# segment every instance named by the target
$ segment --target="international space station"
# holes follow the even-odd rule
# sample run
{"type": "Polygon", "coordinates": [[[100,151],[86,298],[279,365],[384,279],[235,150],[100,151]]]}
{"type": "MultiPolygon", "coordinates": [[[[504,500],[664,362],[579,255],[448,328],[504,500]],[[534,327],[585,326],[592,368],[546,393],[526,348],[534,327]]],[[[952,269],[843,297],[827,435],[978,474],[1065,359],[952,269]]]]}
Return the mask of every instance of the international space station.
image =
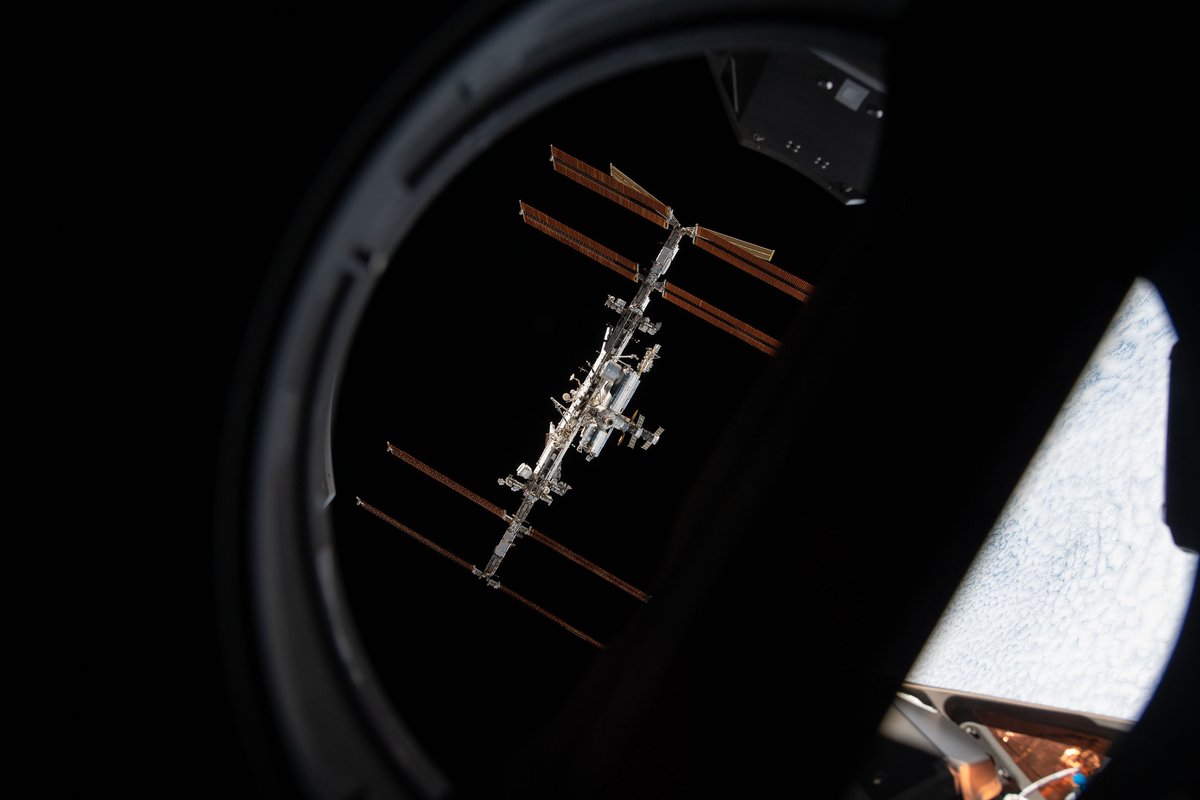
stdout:
{"type": "Polygon", "coordinates": [[[510,596],[594,646],[604,648],[600,642],[502,584],[495,576],[509,552],[524,537],[539,542],[644,603],[650,596],[531,527],[528,520],[537,503],[550,504],[572,488],[562,477],[564,457],[573,448],[590,461],[600,454],[614,434],[618,434],[617,446],[649,448],[658,443],[665,430],[660,426],[651,431],[640,414],[626,415],[625,411],[643,379],[659,357],[660,345],[654,343],[640,354],[627,352],[638,334],[656,335],[662,326],[645,314],[655,295],[771,357],[782,342],[664,279],[686,238],[700,249],[803,303],[814,292],[814,286],[772,263],[775,251],[697,225],[683,226],[670,208],[613,165],[607,174],[551,145],[550,160],[554,171],[669,232],[654,260],[646,268],[520,200],[519,213],[526,224],[636,283],[638,288],[628,301],[609,295],[605,306],[620,315],[616,322],[606,328],[599,351],[582,378],[572,375],[573,386],[554,403],[560,419],[550,424],[541,453],[533,465],[523,463],[497,482],[521,495],[517,509],[509,513],[389,442],[387,452],[504,520],[508,524],[482,570],[357,497],[357,505],[458,564],[495,589],[510,596]]]}

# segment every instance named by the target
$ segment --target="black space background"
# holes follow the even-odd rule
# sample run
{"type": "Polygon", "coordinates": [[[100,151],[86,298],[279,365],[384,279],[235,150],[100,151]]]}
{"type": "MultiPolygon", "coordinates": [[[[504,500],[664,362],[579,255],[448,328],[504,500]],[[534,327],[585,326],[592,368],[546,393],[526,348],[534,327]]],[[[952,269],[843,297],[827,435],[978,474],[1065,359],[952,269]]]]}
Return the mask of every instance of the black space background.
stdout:
{"type": "MultiPolygon", "coordinates": [[[[777,262],[821,286],[821,262],[852,213],[783,167],[736,147],[717,108],[696,101],[712,90],[701,64],[670,67],[663,94],[681,99],[662,125],[646,124],[646,112],[611,94],[595,98],[591,109],[621,107],[583,119],[541,118],[504,142],[448,192],[401,254],[411,262],[387,275],[348,365],[335,436],[341,527],[338,544],[364,637],[384,678],[404,656],[390,630],[402,616],[414,636],[442,647],[437,659],[404,662],[430,683],[403,708],[452,773],[485,769],[488,744],[530,732],[592,656],[587,646],[504,598],[488,594],[468,576],[345,503],[357,493],[473,562],[485,560],[501,523],[384,453],[388,439],[503,506],[515,498],[494,481],[535,455],[568,375],[593,354],[610,314],[602,306],[605,294],[628,294],[634,286],[520,224],[515,205],[523,199],[639,262],[652,258],[660,231],[552,173],[545,159],[550,142],[601,168],[612,161],[677,210],[678,216],[778,249],[777,262]],[[434,377],[440,364],[453,366],[449,378],[434,377]],[[504,719],[505,728],[488,729],[485,720],[504,719]],[[514,668],[502,679],[498,662],[514,668]]],[[[190,272],[155,278],[169,301],[153,313],[179,341],[184,375],[170,391],[191,449],[162,499],[183,532],[137,556],[138,573],[154,572],[186,606],[183,615],[159,626],[178,629],[164,662],[154,626],[147,637],[155,658],[129,671],[154,720],[123,741],[156,754],[125,775],[130,790],[222,796],[252,785],[223,683],[213,600],[211,514],[213,474],[231,378],[260,285],[290,218],[356,115],[428,32],[439,9],[391,26],[358,19],[308,20],[306,35],[207,26],[212,46],[171,53],[165,41],[132,72],[155,86],[138,97],[154,124],[139,129],[136,143],[165,141],[166,225],[174,250],[157,250],[156,270],[181,255],[190,272]],[[171,96],[171,119],[156,116],[164,96],[171,96]]],[[[1113,57],[1098,38],[1089,70],[1066,58],[1054,82],[1025,54],[947,78],[959,91],[938,96],[979,123],[972,129],[1014,176],[1010,197],[981,199],[979,215],[1011,209],[1033,196],[1049,229],[1059,206],[1097,186],[1149,207],[1166,195],[1157,232],[1175,223],[1170,199],[1187,193],[1191,172],[1173,169],[1186,130],[1172,109],[1174,71],[1113,57]],[[1001,86],[1045,113],[995,120],[972,88],[1001,86]],[[1154,98],[1139,97],[1142,74],[1158,76],[1154,98]],[[1123,110],[1125,101],[1156,124],[1148,130],[1123,110]],[[1121,110],[1093,101],[1120,96],[1121,110]]],[[[766,357],[658,301],[649,316],[662,320],[662,357],[631,404],[667,432],[650,452],[609,449],[592,464],[569,456],[564,477],[577,489],[532,519],[539,528],[653,594],[657,572],[672,563],[663,529],[688,473],[707,453],[708,436],[734,408],[766,357]]],[[[503,571],[506,583],[602,638],[616,636],[636,602],[527,542],[514,551],[503,571]]],[[[772,292],[685,244],[669,278],[776,336],[786,328],[789,309],[772,292]]],[[[944,193],[950,218],[970,223],[970,173],[944,168],[954,160],[945,155],[927,190],[944,193]]],[[[954,285],[922,286],[916,271],[913,287],[952,302],[954,285]]],[[[1034,56],[1044,59],[1065,41],[1045,36],[1034,56]]],[[[764,575],[778,568],[764,548],[764,575]]],[[[1103,218],[1115,228],[1124,207],[1103,218]]],[[[979,32],[986,18],[959,32],[979,32]]],[[[996,291],[1030,288],[1030,281],[996,291]]]]}
{"type": "MultiPolygon", "coordinates": [[[[372,303],[344,376],[335,435],[338,549],[348,592],[365,641],[397,707],[456,778],[488,769],[499,743],[536,732],[597,652],[542,618],[483,587],[455,566],[353,507],[356,494],[481,567],[505,524],[383,452],[385,438],[500,505],[515,508],[518,497],[496,482],[523,461],[534,464],[555,411],[549,400],[570,388],[569,373],[584,374],[615,314],[602,307],[606,293],[629,299],[636,285],[524,225],[516,212],[518,197],[647,266],[667,232],[554,174],[547,160],[550,142],[604,169],[610,160],[670,205],[686,225],[697,222],[777,249],[776,261],[818,285],[823,264],[852,212],[802,176],[738,144],[725,118],[705,61],[696,59],[630,75],[576,96],[514,131],[456,181],[407,240],[372,303]],[[487,726],[444,725],[443,721],[480,715],[502,722],[503,736],[487,726]]],[[[669,532],[682,496],[768,357],[655,297],[648,314],[664,326],[655,337],[643,336],[627,352],[638,354],[657,341],[663,350],[628,408],[667,430],[652,450],[616,448],[616,436],[594,462],[572,452],[562,475],[575,489],[530,516],[535,527],[652,594],[669,549],[669,532]]],[[[639,603],[538,544],[524,542],[509,554],[499,575],[505,584],[603,641],[616,636],[639,603]]],[[[763,330],[782,335],[801,304],[685,243],[666,277],[763,330]]],[[[764,579],[787,567],[764,565],[764,579]]]]}
{"type": "MultiPolygon", "coordinates": [[[[552,108],[503,139],[452,185],[406,242],[372,302],[346,368],[334,431],[339,556],[359,630],[392,699],[452,778],[469,778],[492,766],[497,743],[516,741],[538,730],[593,658],[591,648],[352,506],[356,494],[480,566],[504,528],[501,522],[386,454],[383,442],[391,441],[504,507],[517,498],[495,481],[537,455],[568,376],[593,358],[612,314],[602,306],[607,294],[629,298],[636,286],[522,224],[516,210],[520,198],[645,265],[656,254],[666,232],[552,173],[547,157],[551,143],[603,169],[612,161],[670,205],[685,224],[699,223],[776,249],[776,263],[820,286],[823,263],[854,213],[789,168],[738,146],[721,108],[706,63],[696,58],[613,81],[552,108]],[[500,720],[500,729],[461,720],[500,720]]],[[[349,58],[341,47],[323,57],[310,41],[274,39],[266,59],[249,40],[188,65],[195,92],[184,113],[198,190],[193,196],[209,268],[186,288],[208,334],[191,363],[204,365],[189,390],[203,442],[218,442],[227,390],[260,282],[298,204],[354,118],[388,77],[401,53],[379,33],[365,36],[349,58]]],[[[629,352],[660,342],[663,352],[629,407],[667,430],[651,451],[614,447],[589,464],[572,452],[563,471],[574,491],[532,515],[534,526],[653,595],[658,572],[670,565],[669,526],[682,494],[768,357],[656,298],[648,314],[664,326],[629,352]]],[[[188,727],[198,744],[175,751],[170,766],[213,789],[249,781],[223,684],[208,596],[213,592],[205,537],[185,547],[186,568],[205,594],[193,595],[203,635],[186,639],[186,674],[194,676],[188,727]]],[[[640,604],[542,547],[526,542],[511,553],[500,575],[507,585],[604,641],[616,636],[640,604]]],[[[800,304],[685,243],[667,278],[780,339],[800,304]]]]}

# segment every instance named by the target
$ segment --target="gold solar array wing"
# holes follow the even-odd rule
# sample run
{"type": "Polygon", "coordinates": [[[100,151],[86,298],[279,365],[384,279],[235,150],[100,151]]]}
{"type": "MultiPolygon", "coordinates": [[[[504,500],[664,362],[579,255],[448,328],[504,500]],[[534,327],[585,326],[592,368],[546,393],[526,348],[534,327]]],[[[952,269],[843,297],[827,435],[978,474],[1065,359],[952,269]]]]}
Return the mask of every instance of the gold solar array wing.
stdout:
{"type": "Polygon", "coordinates": [[[767,261],[771,261],[774,255],[774,250],[697,225],[695,227],[696,235],[702,238],[723,242],[729,248],[737,248],[745,251],[754,256],[767,261]]]}
{"type": "Polygon", "coordinates": [[[755,278],[803,302],[809,300],[814,288],[811,284],[770,262],[768,258],[773,252],[755,245],[717,233],[698,225],[695,228],[694,244],[699,248],[734,266],[755,278]],[[756,252],[769,254],[767,258],[757,254],[756,252]]]}
{"type": "Polygon", "coordinates": [[[579,160],[551,145],[551,161],[555,171],[626,209],[666,229],[673,216],[670,208],[655,198],[618,170],[611,176],[579,160]]]}
{"type": "Polygon", "coordinates": [[[620,170],[614,165],[609,163],[609,172],[611,177],[623,185],[643,195],[655,204],[660,208],[668,208],[650,193],[638,184],[631,178],[620,170]]]}

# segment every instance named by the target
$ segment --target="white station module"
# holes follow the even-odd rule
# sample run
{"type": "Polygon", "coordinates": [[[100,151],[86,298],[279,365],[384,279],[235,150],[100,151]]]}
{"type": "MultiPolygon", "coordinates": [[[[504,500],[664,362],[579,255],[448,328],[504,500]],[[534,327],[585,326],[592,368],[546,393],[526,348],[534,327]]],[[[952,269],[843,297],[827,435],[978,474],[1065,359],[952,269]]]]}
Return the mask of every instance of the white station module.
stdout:
{"type": "Polygon", "coordinates": [[[523,604],[599,648],[604,645],[503,585],[494,577],[504,558],[519,538],[530,537],[645,603],[649,595],[564,547],[526,523],[537,502],[549,504],[572,488],[562,478],[562,462],[572,446],[589,461],[598,456],[616,432],[620,444],[645,450],[658,443],[664,428],[648,429],[637,412],[628,417],[625,412],[641,381],[659,356],[660,345],[648,346],[640,355],[626,352],[638,334],[657,335],[661,324],[650,320],[645,312],[654,294],[768,355],[774,355],[781,342],[664,279],[686,234],[698,248],[804,303],[809,299],[813,286],[770,262],[775,251],[698,226],[683,227],[669,208],[615,167],[604,173],[552,146],[550,160],[555,171],[668,231],[667,237],[649,269],[643,272],[636,263],[522,201],[519,214],[527,224],[639,285],[630,300],[608,296],[606,306],[618,315],[617,323],[606,328],[599,352],[581,379],[570,376],[576,387],[562,394],[562,403],[551,397],[560,419],[549,424],[542,451],[533,466],[523,462],[499,483],[522,495],[518,509],[509,513],[390,443],[387,451],[506,521],[506,529],[482,570],[358,498],[359,506],[483,579],[487,585],[520,600],[523,604]]]}
{"type": "Polygon", "coordinates": [[[576,389],[563,394],[565,407],[554,401],[561,418],[550,427],[543,450],[534,467],[522,464],[515,473],[497,481],[523,496],[519,508],[506,516],[508,526],[485,568],[474,572],[490,582],[511,546],[530,530],[525,520],[537,502],[551,503],[554,495],[563,495],[571,488],[560,476],[565,453],[573,446],[589,461],[599,455],[615,431],[631,448],[640,443],[644,450],[657,443],[664,430],[660,427],[651,432],[644,426],[644,419],[626,416],[625,409],[660,351],[656,344],[639,357],[625,353],[637,333],[656,334],[661,326],[644,315],[654,293],[771,356],[779,348],[780,342],[676,286],[668,286],[664,279],[686,234],[700,248],[804,302],[814,287],[770,262],[774,251],[697,226],[683,227],[669,208],[615,167],[604,173],[552,146],[551,161],[555,171],[667,230],[669,234],[649,270],[643,274],[636,263],[522,201],[519,212],[527,224],[640,285],[629,301],[609,296],[605,306],[620,314],[617,324],[606,330],[600,351],[576,389]]]}

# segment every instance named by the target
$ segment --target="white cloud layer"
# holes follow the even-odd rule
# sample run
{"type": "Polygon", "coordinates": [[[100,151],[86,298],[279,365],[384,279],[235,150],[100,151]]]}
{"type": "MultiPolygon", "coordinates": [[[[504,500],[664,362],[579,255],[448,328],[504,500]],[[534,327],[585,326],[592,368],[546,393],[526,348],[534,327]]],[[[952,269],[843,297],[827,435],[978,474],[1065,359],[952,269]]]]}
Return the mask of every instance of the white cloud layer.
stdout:
{"type": "Polygon", "coordinates": [[[1138,718],[1152,694],[1176,640],[1197,568],[1197,557],[1177,549],[1162,518],[1169,353],[1177,337],[1153,284],[1138,280],[1121,307],[909,675],[913,682],[1132,719],[1138,718]]]}

